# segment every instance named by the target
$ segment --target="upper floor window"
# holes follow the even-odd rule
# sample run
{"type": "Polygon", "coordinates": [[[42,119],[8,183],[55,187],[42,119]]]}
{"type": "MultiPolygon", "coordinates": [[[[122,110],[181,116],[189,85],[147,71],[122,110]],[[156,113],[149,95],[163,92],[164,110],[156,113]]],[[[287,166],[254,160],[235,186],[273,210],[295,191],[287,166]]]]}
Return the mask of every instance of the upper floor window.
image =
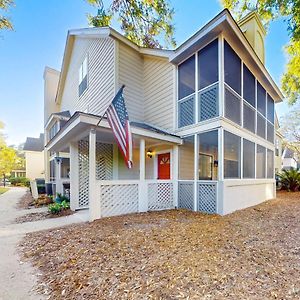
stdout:
{"type": "Polygon", "coordinates": [[[267,95],[267,118],[273,125],[274,123],[274,101],[270,95],[267,95]]]}
{"type": "Polygon", "coordinates": [[[59,126],[58,122],[56,122],[50,127],[49,132],[49,140],[50,140],[56,135],[59,130],[59,126]]]}
{"type": "Polygon", "coordinates": [[[87,88],[87,76],[88,64],[87,57],[85,57],[85,58],[81,64],[79,70],[79,98],[82,95],[87,88]]]}
{"type": "Polygon", "coordinates": [[[224,41],[224,63],[225,81],[228,85],[240,95],[241,93],[241,60],[239,57],[226,41],[224,41]]]}
{"type": "Polygon", "coordinates": [[[218,81],[218,39],[216,39],[198,52],[198,90],[200,90],[218,81]]]}
{"type": "Polygon", "coordinates": [[[178,81],[179,89],[178,94],[179,92],[179,99],[181,99],[195,92],[195,57],[194,55],[182,63],[178,66],[178,81]]]}

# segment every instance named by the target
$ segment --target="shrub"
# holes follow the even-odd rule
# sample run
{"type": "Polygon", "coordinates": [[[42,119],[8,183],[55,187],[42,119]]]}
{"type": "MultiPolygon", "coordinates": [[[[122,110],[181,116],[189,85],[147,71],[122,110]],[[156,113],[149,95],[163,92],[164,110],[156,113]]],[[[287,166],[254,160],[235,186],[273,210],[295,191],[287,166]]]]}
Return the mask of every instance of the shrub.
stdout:
{"type": "Polygon", "coordinates": [[[62,209],[69,209],[70,207],[70,203],[65,200],[63,201],[62,201],[61,205],[62,209]]]}
{"type": "Polygon", "coordinates": [[[11,185],[16,186],[22,186],[29,187],[30,185],[30,180],[28,178],[24,177],[12,177],[9,179],[11,183],[11,185]]]}
{"type": "Polygon", "coordinates": [[[48,209],[51,214],[59,214],[62,209],[61,205],[58,203],[52,203],[54,204],[49,204],[48,207],[48,209]]]}
{"type": "Polygon", "coordinates": [[[279,174],[279,177],[281,181],[282,185],[283,188],[289,191],[295,192],[295,191],[299,190],[300,186],[300,173],[298,170],[294,169],[289,169],[291,170],[283,170],[282,173],[279,174]]]}

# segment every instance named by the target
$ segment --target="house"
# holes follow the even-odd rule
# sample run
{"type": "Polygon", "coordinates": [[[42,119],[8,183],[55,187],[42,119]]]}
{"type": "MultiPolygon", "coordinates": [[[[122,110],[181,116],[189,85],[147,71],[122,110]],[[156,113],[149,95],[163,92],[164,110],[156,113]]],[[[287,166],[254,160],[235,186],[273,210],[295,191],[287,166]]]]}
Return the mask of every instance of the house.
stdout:
{"type": "Polygon", "coordinates": [[[299,165],[298,167],[299,158],[296,151],[293,150],[287,147],[284,148],[282,155],[282,168],[283,170],[298,169],[299,165]]]}
{"type": "Polygon", "coordinates": [[[15,169],[11,171],[10,176],[14,178],[19,177],[26,177],[26,170],[20,169],[15,169]]]}
{"type": "Polygon", "coordinates": [[[177,207],[223,215],[275,197],[274,160],[274,124],[275,104],[282,101],[283,96],[265,67],[264,40],[266,33],[255,12],[247,16],[237,25],[228,10],[224,10],[175,50],[149,49],[139,47],[111,28],[93,28],[72,30],[68,32],[61,72],[46,67],[44,75],[45,83],[45,137],[46,181],[52,180],[57,192],[64,192],[62,169],[64,158],[69,158],[71,201],[71,210],[89,208],[90,220],[103,217],[136,212],[166,209],[177,207]],[[130,119],[133,137],[133,169],[127,169],[106,118],[99,121],[116,93],[124,83],[124,96],[130,119]]]}
{"type": "Polygon", "coordinates": [[[27,137],[26,141],[24,145],[23,150],[25,154],[25,163],[26,177],[32,180],[34,180],[38,178],[45,178],[44,157],[44,134],[41,133],[39,137],[37,138],[31,137],[27,137]]]}

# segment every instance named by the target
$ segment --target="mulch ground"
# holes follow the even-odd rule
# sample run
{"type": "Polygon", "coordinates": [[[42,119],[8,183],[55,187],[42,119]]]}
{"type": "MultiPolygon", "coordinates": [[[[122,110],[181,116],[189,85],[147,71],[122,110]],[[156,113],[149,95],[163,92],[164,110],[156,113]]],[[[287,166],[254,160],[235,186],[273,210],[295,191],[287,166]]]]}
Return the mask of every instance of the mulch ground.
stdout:
{"type": "Polygon", "coordinates": [[[17,208],[20,209],[29,209],[41,207],[45,207],[52,203],[52,199],[51,201],[46,195],[39,195],[39,198],[36,200],[33,198],[31,193],[28,189],[24,195],[22,196],[17,204],[17,208]]]}
{"type": "Polygon", "coordinates": [[[243,210],[224,217],[207,215],[180,210],[135,214],[98,220],[92,223],[80,224],[49,231],[27,234],[20,247],[24,258],[31,261],[41,274],[38,289],[42,293],[50,295],[50,299],[218,299],[300,299],[300,193],[294,194],[281,192],[276,200],[269,201],[255,207],[243,210]]]}
{"type": "Polygon", "coordinates": [[[74,212],[68,209],[69,210],[63,210],[58,214],[52,214],[48,212],[46,212],[30,213],[25,215],[17,218],[15,219],[14,223],[19,223],[30,222],[48,219],[51,218],[56,218],[65,216],[72,215],[74,212]]]}

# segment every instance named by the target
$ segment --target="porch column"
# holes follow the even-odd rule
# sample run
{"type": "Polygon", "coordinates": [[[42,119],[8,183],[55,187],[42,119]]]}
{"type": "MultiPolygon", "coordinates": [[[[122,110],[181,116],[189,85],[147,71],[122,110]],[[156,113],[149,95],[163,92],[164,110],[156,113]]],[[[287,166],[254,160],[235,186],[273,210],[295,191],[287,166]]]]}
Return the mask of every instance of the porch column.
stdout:
{"type": "Polygon", "coordinates": [[[100,197],[98,197],[98,193],[96,181],[96,131],[94,128],[90,130],[89,135],[89,220],[92,221],[96,219],[100,218],[101,214],[100,213],[100,197]]]}
{"type": "MultiPolygon", "coordinates": [[[[56,192],[62,194],[63,192],[62,182],[61,179],[61,162],[62,162],[59,156],[59,153],[56,153],[55,156],[55,169],[56,167],[55,174],[56,192]]],[[[56,196],[55,194],[54,196],[56,196]]]]}
{"type": "Polygon", "coordinates": [[[194,211],[197,211],[198,206],[197,202],[198,204],[198,148],[199,150],[198,143],[198,136],[196,133],[194,136],[194,211]]]}
{"type": "Polygon", "coordinates": [[[173,156],[172,163],[173,167],[172,170],[172,174],[173,188],[174,188],[173,192],[174,202],[173,200],[174,206],[174,207],[178,208],[178,158],[179,160],[178,153],[178,145],[174,145],[173,148],[173,156]]]}
{"type": "Polygon", "coordinates": [[[140,168],[139,188],[139,203],[138,208],[139,212],[146,212],[148,209],[148,194],[147,185],[145,179],[145,141],[146,140],[142,139],[140,141],[140,153],[139,157],[140,161],[139,170],[140,168]]]}
{"type": "Polygon", "coordinates": [[[75,209],[79,207],[79,201],[78,203],[79,197],[79,180],[78,173],[79,175],[78,155],[78,143],[73,142],[71,143],[70,144],[70,206],[71,210],[75,211],[75,209]]]}

